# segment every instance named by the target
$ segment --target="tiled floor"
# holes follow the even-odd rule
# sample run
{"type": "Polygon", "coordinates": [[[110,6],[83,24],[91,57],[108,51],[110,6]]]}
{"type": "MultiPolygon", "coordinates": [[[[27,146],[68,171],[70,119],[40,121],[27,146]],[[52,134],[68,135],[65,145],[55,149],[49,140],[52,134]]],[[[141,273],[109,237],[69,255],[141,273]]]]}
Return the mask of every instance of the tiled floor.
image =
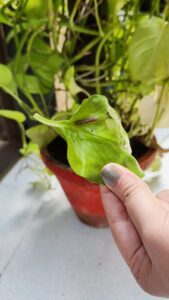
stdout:
{"type": "MultiPolygon", "coordinates": [[[[138,287],[120,256],[116,248],[109,229],[95,229],[82,224],[75,216],[63,192],[58,183],[56,183],[56,189],[46,192],[36,189],[31,188],[29,182],[34,181],[36,176],[30,170],[25,169],[17,176],[19,170],[24,163],[21,159],[0,184],[0,271],[1,275],[0,290],[0,300],[7,300],[111,300],[150,300],[155,298],[147,295],[138,287]]],[[[156,192],[164,188],[169,188],[169,154],[167,154],[163,160],[161,172],[161,176],[151,181],[150,185],[154,192],[156,192]]]]}

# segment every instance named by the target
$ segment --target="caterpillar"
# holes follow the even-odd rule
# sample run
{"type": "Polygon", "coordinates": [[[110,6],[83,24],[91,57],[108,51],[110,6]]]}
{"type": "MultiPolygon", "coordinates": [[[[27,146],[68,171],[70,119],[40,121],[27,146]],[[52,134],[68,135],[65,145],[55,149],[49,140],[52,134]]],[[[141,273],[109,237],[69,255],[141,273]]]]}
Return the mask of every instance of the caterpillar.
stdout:
{"type": "Polygon", "coordinates": [[[97,117],[87,117],[89,118],[82,119],[75,121],[75,124],[78,125],[85,125],[91,123],[93,123],[97,121],[97,117]]]}

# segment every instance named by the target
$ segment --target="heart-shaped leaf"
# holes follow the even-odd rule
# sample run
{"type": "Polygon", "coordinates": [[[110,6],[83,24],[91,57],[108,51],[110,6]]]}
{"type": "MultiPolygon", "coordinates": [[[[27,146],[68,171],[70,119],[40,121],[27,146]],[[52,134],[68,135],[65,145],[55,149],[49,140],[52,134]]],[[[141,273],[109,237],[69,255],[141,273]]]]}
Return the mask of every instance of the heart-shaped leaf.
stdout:
{"type": "Polygon", "coordinates": [[[166,79],[169,77],[169,24],[167,24],[160,18],[155,17],[141,22],[138,26],[136,30],[130,43],[129,50],[129,65],[131,72],[132,78],[141,82],[148,84],[156,83],[166,79]]]}
{"type": "Polygon", "coordinates": [[[36,38],[33,43],[32,48],[30,54],[30,61],[31,67],[33,71],[38,78],[41,84],[45,87],[48,92],[53,88],[54,84],[54,78],[55,74],[59,71],[61,67],[64,62],[64,60],[60,53],[57,52],[51,49],[44,41],[39,38],[36,38]]]}
{"type": "Polygon", "coordinates": [[[79,175],[95,183],[101,183],[102,181],[100,174],[102,167],[106,164],[112,162],[118,163],[126,167],[137,174],[139,176],[143,176],[143,173],[134,157],[132,156],[129,142],[127,134],[122,127],[120,119],[114,109],[109,104],[105,96],[98,95],[93,95],[84,101],[69,120],[59,121],[49,120],[35,113],[35,119],[49,126],[52,126],[57,128],[59,134],[67,141],[68,147],[68,160],[73,170],[79,175]]]}

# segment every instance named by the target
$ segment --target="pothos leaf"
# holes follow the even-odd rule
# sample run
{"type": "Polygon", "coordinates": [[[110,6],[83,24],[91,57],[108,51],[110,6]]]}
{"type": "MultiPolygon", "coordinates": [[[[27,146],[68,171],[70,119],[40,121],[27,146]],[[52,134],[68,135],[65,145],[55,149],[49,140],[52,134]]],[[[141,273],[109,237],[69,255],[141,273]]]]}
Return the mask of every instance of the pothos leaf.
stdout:
{"type": "Polygon", "coordinates": [[[52,50],[42,39],[38,38],[36,38],[32,44],[32,48],[30,52],[30,64],[33,71],[39,80],[41,84],[45,89],[46,93],[47,91],[49,92],[53,88],[54,82],[54,78],[55,74],[59,71],[64,62],[64,60],[62,56],[59,52],[52,50]]]}
{"type": "Polygon", "coordinates": [[[57,134],[56,130],[48,126],[40,124],[41,125],[37,125],[30,128],[26,131],[26,135],[35,143],[38,144],[40,148],[46,147],[48,144],[52,142],[57,135],[57,134]]]}
{"type": "Polygon", "coordinates": [[[37,77],[36,76],[19,73],[16,76],[18,85],[22,91],[23,87],[24,87],[24,91],[25,90],[32,94],[41,94],[41,91],[39,81],[37,77]]]}
{"type": "Polygon", "coordinates": [[[81,106],[76,110],[74,114],[69,120],[59,121],[49,120],[35,113],[35,119],[49,126],[56,127],[60,135],[67,141],[68,147],[68,160],[73,170],[79,175],[95,183],[101,183],[102,181],[100,174],[102,167],[106,164],[112,162],[118,163],[126,167],[141,177],[143,173],[134,157],[132,156],[128,137],[122,126],[119,118],[116,112],[108,103],[106,97],[99,95],[93,95],[82,102],[81,106]]]}
{"type": "Polygon", "coordinates": [[[25,10],[26,15],[30,18],[34,18],[35,19],[43,17],[46,15],[47,15],[48,7],[48,1],[40,0],[35,0],[37,1],[32,0],[28,0],[26,5],[25,10]]]}
{"type": "Polygon", "coordinates": [[[141,122],[141,123],[147,125],[150,129],[152,125],[158,108],[158,118],[157,118],[155,127],[158,128],[164,128],[169,127],[169,119],[168,115],[169,107],[169,89],[167,85],[165,86],[156,86],[154,90],[154,91],[143,97],[140,103],[139,110],[139,114],[141,122]]]}
{"type": "Polygon", "coordinates": [[[25,115],[22,112],[9,110],[1,109],[0,110],[0,117],[4,117],[15,121],[18,123],[23,123],[26,119],[25,115]]]}
{"type": "Polygon", "coordinates": [[[64,83],[67,90],[69,90],[71,95],[74,96],[83,90],[77,85],[76,81],[75,83],[74,75],[75,71],[73,66],[72,66],[68,68],[65,74],[64,79],[64,83]]]}
{"type": "Polygon", "coordinates": [[[9,67],[3,64],[0,64],[0,88],[4,89],[5,90],[9,90],[13,93],[16,93],[16,86],[13,75],[9,67]]]}
{"type": "Polygon", "coordinates": [[[148,84],[156,83],[166,79],[169,77],[169,54],[168,56],[169,48],[169,38],[168,40],[169,32],[169,24],[165,22],[160,18],[156,17],[149,19],[145,22],[142,21],[138,26],[131,40],[129,47],[129,66],[131,73],[133,79],[148,84]]]}

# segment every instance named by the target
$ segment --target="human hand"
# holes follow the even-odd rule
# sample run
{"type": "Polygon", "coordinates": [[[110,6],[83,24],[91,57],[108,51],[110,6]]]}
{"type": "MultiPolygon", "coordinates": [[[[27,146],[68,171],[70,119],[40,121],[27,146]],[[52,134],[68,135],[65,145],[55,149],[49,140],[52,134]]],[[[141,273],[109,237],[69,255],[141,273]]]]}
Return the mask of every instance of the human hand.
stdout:
{"type": "Polygon", "coordinates": [[[101,174],[106,186],[102,185],[101,188],[102,200],[108,220],[111,229],[116,243],[121,253],[138,283],[144,290],[150,294],[157,296],[169,297],[169,190],[163,191],[154,196],[148,186],[139,178],[128,170],[121,166],[116,164],[107,164],[102,170],[101,174]]]}

